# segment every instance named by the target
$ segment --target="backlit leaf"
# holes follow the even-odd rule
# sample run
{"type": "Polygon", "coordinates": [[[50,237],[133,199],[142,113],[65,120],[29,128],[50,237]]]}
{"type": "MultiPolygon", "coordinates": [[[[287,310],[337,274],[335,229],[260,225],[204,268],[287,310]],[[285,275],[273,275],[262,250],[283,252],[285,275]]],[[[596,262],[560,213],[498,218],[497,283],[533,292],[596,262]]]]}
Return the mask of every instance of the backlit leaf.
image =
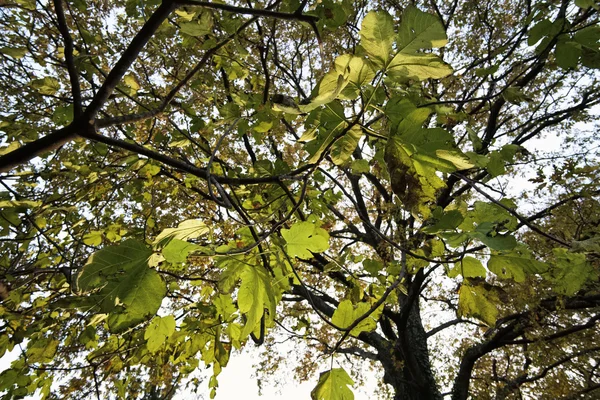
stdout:
{"type": "Polygon", "coordinates": [[[464,317],[471,317],[476,318],[487,324],[489,326],[494,326],[498,316],[498,308],[499,300],[497,294],[492,290],[486,289],[484,285],[479,285],[473,286],[464,282],[459,289],[459,301],[458,305],[459,309],[459,314],[464,317]]]}
{"type": "Polygon", "coordinates": [[[399,27],[398,40],[398,48],[401,53],[414,53],[419,50],[442,47],[447,43],[447,39],[444,27],[438,17],[424,12],[414,6],[410,5],[404,9],[399,27]]]}
{"type": "Polygon", "coordinates": [[[287,244],[287,252],[292,257],[296,256],[300,258],[309,259],[313,257],[313,253],[318,253],[327,250],[329,247],[329,235],[327,231],[310,222],[305,221],[296,223],[289,229],[282,229],[281,233],[287,244]]]}
{"type": "Polygon", "coordinates": [[[334,142],[331,148],[330,154],[333,162],[337,165],[341,165],[345,163],[349,160],[352,154],[358,145],[360,139],[363,135],[362,128],[358,126],[354,126],[345,134],[334,142]]]}
{"type": "Polygon", "coordinates": [[[500,278],[505,279],[511,278],[517,282],[523,282],[528,275],[541,273],[547,271],[547,266],[543,263],[534,259],[527,253],[517,250],[510,252],[506,252],[498,254],[493,254],[490,258],[487,265],[489,270],[495,274],[500,278]]]}
{"type": "Polygon", "coordinates": [[[187,220],[180,223],[177,228],[168,228],[163,230],[155,239],[154,244],[164,245],[172,239],[177,239],[184,240],[193,239],[203,235],[209,232],[209,230],[205,223],[200,220],[194,219],[187,220]]]}
{"type": "Polygon", "coordinates": [[[163,317],[155,316],[146,329],[144,334],[144,338],[147,342],[147,347],[150,352],[154,353],[162,347],[164,343],[175,331],[176,324],[173,315],[163,317]]]}
{"type": "Polygon", "coordinates": [[[238,296],[238,308],[246,317],[246,322],[242,330],[241,336],[245,337],[252,333],[259,324],[262,317],[266,309],[271,320],[274,317],[276,304],[277,303],[272,285],[270,276],[264,268],[259,266],[246,266],[240,276],[242,282],[239,289],[238,296]]]}
{"type": "Polygon", "coordinates": [[[387,74],[391,77],[406,77],[415,78],[421,80],[430,79],[440,79],[452,74],[453,69],[440,58],[436,55],[432,54],[413,54],[398,53],[391,61],[387,69],[387,74]]]}
{"type": "Polygon", "coordinates": [[[354,400],[354,395],[348,386],[354,385],[354,382],[343,368],[335,368],[328,371],[321,373],[318,384],[311,393],[311,400],[354,400]]]}
{"type": "Polygon", "coordinates": [[[361,39],[361,45],[365,50],[371,61],[380,66],[386,66],[389,62],[392,45],[394,38],[394,27],[392,18],[386,11],[370,11],[365,17],[362,22],[360,33],[361,39]]]}
{"type": "MultiPolygon", "coordinates": [[[[359,302],[355,305],[349,300],[342,300],[339,304],[331,319],[332,323],[341,328],[347,328],[359,318],[370,310],[371,306],[368,302],[359,302]]],[[[379,308],[359,323],[350,331],[351,335],[357,336],[364,331],[373,331],[376,327],[377,321],[383,309],[379,308]]]]}
{"type": "Polygon", "coordinates": [[[166,293],[166,284],[156,271],[148,266],[148,259],[153,252],[143,244],[133,240],[127,240],[119,245],[106,247],[92,255],[77,277],[77,286],[81,294],[93,293],[99,302],[98,306],[101,313],[108,313],[109,331],[114,332],[121,332],[150,318],[156,313],[166,293]]]}
{"type": "Polygon", "coordinates": [[[452,278],[461,275],[465,278],[472,278],[485,277],[487,272],[485,268],[479,260],[475,258],[466,256],[460,262],[456,263],[453,269],[449,271],[448,276],[452,278]]]}

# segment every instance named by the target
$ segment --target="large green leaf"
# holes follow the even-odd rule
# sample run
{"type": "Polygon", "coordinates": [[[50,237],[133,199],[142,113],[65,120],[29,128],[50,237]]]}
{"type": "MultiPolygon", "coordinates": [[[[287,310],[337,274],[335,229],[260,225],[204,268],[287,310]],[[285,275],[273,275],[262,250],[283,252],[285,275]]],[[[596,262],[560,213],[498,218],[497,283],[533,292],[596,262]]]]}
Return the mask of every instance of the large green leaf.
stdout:
{"type": "Polygon", "coordinates": [[[154,353],[164,345],[165,340],[175,333],[176,323],[174,317],[170,315],[163,317],[155,317],[147,327],[144,334],[144,338],[147,342],[147,347],[150,352],[154,353]]]}
{"type": "Polygon", "coordinates": [[[211,250],[205,247],[177,239],[171,239],[161,252],[167,261],[173,263],[182,263],[186,261],[188,255],[193,252],[201,252],[210,254],[211,250]]]}
{"type": "Polygon", "coordinates": [[[452,74],[453,69],[438,56],[433,54],[413,54],[397,53],[389,64],[386,71],[388,75],[393,78],[415,78],[419,80],[432,79],[440,79],[452,74]]]}
{"type": "Polygon", "coordinates": [[[57,350],[59,343],[59,341],[54,338],[50,337],[42,337],[30,341],[27,346],[27,352],[26,350],[27,358],[28,362],[33,363],[46,363],[51,362],[57,350]]]}
{"type": "Polygon", "coordinates": [[[157,312],[166,293],[166,284],[156,271],[148,266],[148,259],[153,252],[144,245],[134,240],[127,240],[119,245],[106,247],[92,255],[77,277],[77,287],[81,293],[88,293],[93,292],[102,313],[108,313],[109,331],[114,332],[121,332],[150,318],[157,312]]]}
{"type": "Polygon", "coordinates": [[[275,315],[275,311],[276,303],[275,292],[271,284],[271,280],[270,276],[265,269],[259,266],[246,266],[240,276],[242,282],[239,289],[238,296],[238,308],[246,317],[246,322],[241,333],[241,337],[246,337],[255,330],[264,314],[266,308],[270,321],[275,315]]]}
{"type": "Polygon", "coordinates": [[[300,258],[309,259],[313,257],[313,253],[318,253],[327,250],[329,247],[329,235],[327,231],[310,222],[305,221],[296,223],[289,229],[282,229],[281,233],[287,244],[287,252],[292,257],[296,256],[300,258]]]}
{"type": "MultiPolygon", "coordinates": [[[[341,328],[347,328],[360,317],[370,310],[371,305],[366,302],[360,302],[355,305],[349,300],[342,300],[339,304],[332,317],[331,322],[341,328]]],[[[377,327],[377,322],[382,311],[381,306],[351,330],[350,335],[357,336],[364,331],[368,332],[373,330],[377,327]]]]}
{"type": "Polygon", "coordinates": [[[587,260],[585,255],[580,253],[573,253],[563,248],[555,248],[553,251],[554,259],[553,266],[545,276],[554,283],[554,290],[559,294],[571,296],[577,293],[586,283],[598,280],[598,273],[594,268],[587,260]]]}
{"type": "Polygon", "coordinates": [[[464,317],[473,317],[478,319],[490,326],[494,326],[498,316],[498,305],[500,301],[494,290],[486,288],[486,285],[471,285],[467,283],[463,283],[459,290],[459,299],[458,310],[460,315],[464,317]]]}
{"type": "Polygon", "coordinates": [[[345,54],[336,58],[335,65],[336,70],[341,71],[348,71],[348,84],[342,91],[338,97],[341,99],[355,99],[361,92],[363,86],[369,84],[375,76],[375,72],[369,63],[364,58],[355,56],[353,55],[345,54]]]}
{"type": "Polygon", "coordinates": [[[308,104],[299,106],[297,112],[286,110],[286,112],[299,114],[303,113],[307,113],[322,105],[327,104],[338,98],[349,82],[350,70],[348,66],[335,65],[341,68],[327,72],[320,82],[316,94],[308,104]]]}
{"type": "Polygon", "coordinates": [[[521,249],[515,249],[514,251],[497,254],[493,254],[490,258],[487,265],[489,270],[498,276],[499,278],[506,279],[512,278],[515,282],[523,282],[528,275],[542,273],[546,271],[548,267],[545,263],[536,260],[532,258],[528,251],[521,249]]]}
{"type": "Polygon", "coordinates": [[[348,386],[354,385],[354,382],[343,368],[335,368],[328,371],[321,373],[318,384],[311,393],[311,400],[354,400],[354,395],[348,386]]]}
{"type": "Polygon", "coordinates": [[[308,161],[310,163],[316,163],[321,157],[326,149],[330,146],[332,142],[341,139],[338,137],[343,129],[347,128],[347,123],[345,119],[344,109],[340,102],[334,101],[326,106],[325,110],[320,112],[319,131],[317,138],[307,145],[307,149],[312,155],[308,161]]]}
{"type": "Polygon", "coordinates": [[[423,12],[414,6],[410,5],[405,8],[402,16],[398,34],[398,50],[402,53],[414,53],[421,49],[428,49],[446,46],[447,38],[444,27],[441,22],[436,16],[423,12]]]}
{"type": "Polygon", "coordinates": [[[452,278],[461,275],[465,278],[475,278],[479,277],[484,278],[487,272],[485,268],[479,260],[475,258],[466,256],[459,262],[455,264],[455,267],[448,272],[448,276],[452,278]]]}
{"type": "Polygon", "coordinates": [[[396,135],[387,140],[384,157],[388,171],[390,175],[392,190],[407,208],[413,212],[419,212],[425,217],[429,216],[430,211],[428,203],[434,203],[437,190],[443,188],[445,184],[436,173],[435,165],[439,167],[443,160],[420,153],[414,146],[404,144],[401,138],[396,135]]]}
{"type": "Polygon", "coordinates": [[[330,153],[332,161],[337,165],[341,165],[346,163],[350,158],[352,154],[358,145],[359,140],[363,135],[363,131],[361,127],[357,126],[353,126],[350,130],[341,137],[334,142],[331,148],[330,153]]]}
{"type": "Polygon", "coordinates": [[[196,238],[209,232],[209,229],[204,222],[196,219],[190,219],[192,220],[187,220],[180,223],[177,228],[168,228],[163,230],[155,239],[154,244],[165,245],[172,239],[177,239],[184,240],[196,238]]]}
{"type": "Polygon", "coordinates": [[[389,61],[395,34],[392,17],[386,11],[371,11],[365,17],[362,22],[360,33],[361,39],[361,45],[365,50],[371,61],[379,67],[386,67],[389,61]]]}

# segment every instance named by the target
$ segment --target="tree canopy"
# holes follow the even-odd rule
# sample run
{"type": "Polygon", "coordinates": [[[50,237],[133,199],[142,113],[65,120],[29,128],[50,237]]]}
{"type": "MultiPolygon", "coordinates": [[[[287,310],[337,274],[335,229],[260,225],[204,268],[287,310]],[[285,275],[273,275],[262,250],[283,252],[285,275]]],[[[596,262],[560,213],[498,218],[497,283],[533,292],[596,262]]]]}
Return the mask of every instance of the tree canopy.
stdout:
{"type": "Polygon", "coordinates": [[[0,1],[0,91],[4,94],[0,109],[0,354],[20,348],[20,357],[0,375],[0,392],[5,400],[34,394],[44,399],[115,398],[167,399],[200,389],[217,393],[220,373],[243,347],[263,345],[258,374],[294,374],[295,380],[318,379],[311,398],[318,400],[353,399],[367,369],[380,372],[383,382],[372,398],[417,399],[597,398],[600,394],[600,171],[598,164],[600,36],[599,7],[593,0],[402,1],[298,0],[243,1],[153,0],[0,1]],[[280,342],[291,343],[298,355],[283,360],[280,342]],[[201,380],[195,372],[211,367],[211,379],[201,380]]]}

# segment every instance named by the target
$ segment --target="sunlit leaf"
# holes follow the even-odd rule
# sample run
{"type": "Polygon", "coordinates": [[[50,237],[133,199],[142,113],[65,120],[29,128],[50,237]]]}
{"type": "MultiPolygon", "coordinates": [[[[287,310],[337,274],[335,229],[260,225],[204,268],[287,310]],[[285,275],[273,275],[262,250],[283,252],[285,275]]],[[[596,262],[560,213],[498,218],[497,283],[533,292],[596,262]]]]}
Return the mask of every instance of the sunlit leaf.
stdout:
{"type": "Polygon", "coordinates": [[[362,22],[360,33],[361,39],[361,45],[365,50],[370,59],[379,66],[386,66],[389,60],[395,33],[392,17],[386,11],[371,11],[365,17],[362,22]]]}
{"type": "Polygon", "coordinates": [[[311,400],[353,400],[354,396],[351,390],[348,386],[354,385],[354,382],[343,368],[335,368],[328,371],[321,373],[318,383],[311,393],[311,400]]]}
{"type": "Polygon", "coordinates": [[[485,268],[479,260],[475,258],[466,256],[460,262],[456,263],[454,268],[449,271],[448,276],[453,278],[461,274],[464,278],[472,278],[485,277],[487,272],[485,268]]]}
{"type": "Polygon", "coordinates": [[[498,316],[498,305],[500,302],[496,293],[492,290],[486,289],[484,285],[477,285],[473,286],[469,284],[465,283],[461,285],[459,292],[459,301],[458,305],[459,309],[459,314],[464,317],[471,317],[476,318],[487,324],[489,326],[494,326],[498,316]]]}
{"type": "Polygon", "coordinates": [[[267,271],[262,266],[246,266],[240,276],[242,282],[240,286],[237,299],[239,311],[246,315],[246,322],[241,333],[242,337],[245,337],[254,331],[259,324],[263,315],[267,312],[270,320],[274,317],[275,313],[276,300],[274,291],[271,284],[271,279],[267,271]]]}
{"type": "Polygon", "coordinates": [[[173,315],[162,317],[154,317],[146,329],[144,334],[144,338],[147,342],[147,347],[150,352],[154,353],[162,347],[164,346],[165,340],[171,336],[175,331],[176,324],[173,315]]]}
{"type": "MultiPolygon", "coordinates": [[[[369,311],[371,307],[369,303],[365,302],[359,302],[355,305],[349,300],[342,300],[339,304],[331,319],[332,323],[341,328],[347,328],[360,317],[369,311]]],[[[356,325],[350,332],[352,335],[356,336],[365,331],[371,331],[375,329],[377,325],[377,321],[381,313],[382,309],[378,309],[356,325]]]]}
{"type": "Polygon", "coordinates": [[[292,257],[297,256],[297,257],[309,259],[313,257],[313,253],[318,253],[327,250],[329,247],[329,235],[327,231],[310,222],[297,222],[289,229],[282,229],[281,233],[287,244],[287,252],[292,257]]]}
{"type": "Polygon", "coordinates": [[[398,50],[403,53],[413,53],[422,49],[428,49],[442,47],[447,43],[447,39],[444,27],[437,16],[423,12],[414,6],[410,5],[404,9],[399,27],[398,38],[398,50]]]}
{"type": "Polygon", "coordinates": [[[452,74],[453,69],[436,55],[430,54],[413,54],[397,53],[387,67],[387,74],[392,77],[396,78],[403,77],[409,77],[421,80],[430,79],[440,79],[452,74]]]}
{"type": "Polygon", "coordinates": [[[209,232],[209,229],[203,221],[199,220],[193,219],[191,220],[187,220],[180,223],[177,228],[168,228],[163,230],[155,239],[154,244],[164,245],[172,239],[176,239],[185,240],[197,238],[209,232]]]}
{"type": "Polygon", "coordinates": [[[77,277],[77,287],[82,294],[89,293],[94,293],[94,297],[98,299],[100,312],[109,313],[108,320],[110,332],[121,332],[148,319],[156,313],[166,293],[166,286],[159,274],[148,266],[148,259],[153,252],[142,244],[134,240],[127,240],[119,245],[106,247],[92,255],[77,277]]]}

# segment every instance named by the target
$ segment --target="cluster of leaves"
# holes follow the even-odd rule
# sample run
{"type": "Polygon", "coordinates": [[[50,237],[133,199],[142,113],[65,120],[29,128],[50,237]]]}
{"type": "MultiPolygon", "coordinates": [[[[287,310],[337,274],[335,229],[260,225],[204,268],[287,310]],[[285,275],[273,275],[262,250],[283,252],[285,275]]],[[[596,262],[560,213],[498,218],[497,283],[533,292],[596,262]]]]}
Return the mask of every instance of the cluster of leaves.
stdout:
{"type": "Polygon", "coordinates": [[[0,375],[0,389],[8,399],[37,393],[44,398],[97,396],[172,398],[185,384],[197,387],[200,362],[213,369],[208,383],[211,398],[217,394],[218,377],[235,349],[284,335],[328,355],[339,364],[322,373],[311,397],[320,400],[353,398],[354,381],[344,368],[343,354],[376,361],[396,399],[439,398],[447,386],[453,399],[505,397],[518,393],[545,393],[550,398],[599,389],[597,322],[600,318],[597,161],[592,150],[549,156],[549,162],[566,161],[550,177],[541,153],[525,146],[548,132],[563,132],[565,143],[579,143],[576,125],[600,100],[598,81],[600,31],[597,6],[587,1],[524,4],[518,2],[399,5],[343,1],[205,2],[190,0],[41,3],[20,0],[0,7],[6,37],[0,39],[0,87],[8,96],[0,111],[0,171],[0,247],[0,354],[20,347],[20,357],[0,375]],[[526,193],[538,203],[532,212],[504,186],[522,171],[537,170],[536,187],[526,193]],[[427,347],[449,345],[439,335],[449,332],[461,340],[430,354],[427,347]],[[455,350],[460,362],[437,364],[455,350]],[[429,310],[438,318],[428,321],[422,310],[429,310]]]}

